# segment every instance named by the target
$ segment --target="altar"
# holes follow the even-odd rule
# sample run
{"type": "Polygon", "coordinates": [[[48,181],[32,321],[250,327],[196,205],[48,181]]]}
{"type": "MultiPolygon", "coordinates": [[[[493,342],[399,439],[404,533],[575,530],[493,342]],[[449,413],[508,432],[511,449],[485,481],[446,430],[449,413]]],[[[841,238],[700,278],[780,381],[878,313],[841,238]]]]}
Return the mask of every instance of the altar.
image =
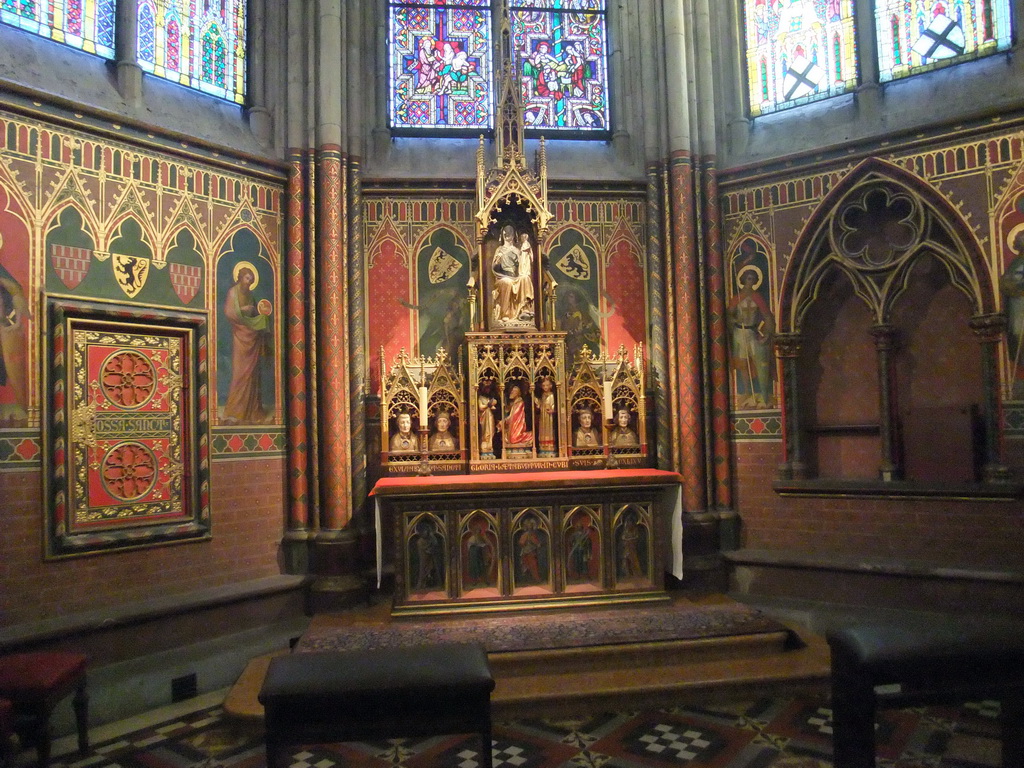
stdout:
{"type": "Polygon", "coordinates": [[[681,475],[651,468],[382,478],[371,491],[376,511],[378,570],[383,562],[385,525],[392,531],[395,578],[393,615],[533,609],[579,605],[658,602],[670,599],[663,586],[666,570],[682,578],[681,475]]]}
{"type": "MultiPolygon", "coordinates": [[[[384,557],[384,538],[395,569],[393,614],[423,614],[668,601],[664,585],[666,569],[682,579],[681,476],[654,467],[647,361],[642,340],[614,351],[604,339],[581,333],[582,309],[567,298],[559,312],[560,282],[590,280],[604,267],[580,251],[571,265],[552,263],[550,228],[554,215],[548,200],[545,143],[540,139],[535,169],[526,162],[519,81],[507,56],[503,60],[493,162],[487,163],[484,137],[477,150],[476,251],[464,273],[438,247],[430,258],[430,279],[465,273],[467,327],[456,343],[410,354],[402,347],[389,363],[380,347],[380,479],[370,493],[376,504],[378,580],[384,557]]],[[[510,28],[503,22],[499,49],[509,52],[510,28]]]]}

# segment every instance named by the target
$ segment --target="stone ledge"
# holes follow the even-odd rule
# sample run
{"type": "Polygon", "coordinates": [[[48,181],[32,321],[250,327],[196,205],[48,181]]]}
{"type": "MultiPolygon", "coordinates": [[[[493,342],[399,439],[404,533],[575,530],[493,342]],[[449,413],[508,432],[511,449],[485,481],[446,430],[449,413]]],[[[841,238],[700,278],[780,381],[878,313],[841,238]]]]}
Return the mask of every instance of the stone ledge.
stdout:
{"type": "Polygon", "coordinates": [[[304,590],[308,582],[308,576],[283,574],[239,583],[121,605],[37,621],[13,625],[0,630],[0,648],[7,649],[58,640],[71,635],[82,635],[113,630],[191,613],[198,610],[214,608],[304,590]]]}
{"type": "Polygon", "coordinates": [[[1018,569],[946,564],[916,560],[876,557],[858,557],[850,555],[802,552],[793,550],[741,549],[723,552],[723,558],[733,566],[755,566],[823,570],[879,575],[1002,583],[1009,584],[1024,584],[1024,570],[1018,569]]]}

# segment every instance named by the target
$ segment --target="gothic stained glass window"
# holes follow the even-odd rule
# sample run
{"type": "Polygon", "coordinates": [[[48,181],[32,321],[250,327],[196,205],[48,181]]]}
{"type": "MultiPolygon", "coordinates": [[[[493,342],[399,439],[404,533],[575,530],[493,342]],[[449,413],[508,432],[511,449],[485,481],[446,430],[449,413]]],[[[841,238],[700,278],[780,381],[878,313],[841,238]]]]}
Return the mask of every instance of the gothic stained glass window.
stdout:
{"type": "Polygon", "coordinates": [[[606,30],[606,9],[604,0],[511,0],[510,9],[515,69],[521,79],[524,120],[526,129],[574,132],[606,132],[610,129],[608,94],[606,30]]]}
{"type": "Polygon", "coordinates": [[[185,86],[237,103],[244,103],[246,76],[245,41],[246,37],[246,0],[135,0],[138,4],[139,32],[138,49],[139,64],[146,71],[185,86]]]}
{"type": "Polygon", "coordinates": [[[492,21],[490,0],[437,0],[430,2],[403,0],[392,0],[389,4],[389,118],[392,129],[428,130],[433,129],[479,131],[491,128],[493,121],[492,52],[492,21]]]}
{"type": "Polygon", "coordinates": [[[885,82],[1008,49],[1012,43],[1011,24],[1011,0],[875,0],[875,8],[880,81],[885,82]]]}
{"type": "Polygon", "coordinates": [[[854,0],[744,0],[746,55],[750,111],[753,116],[769,113],[851,91],[856,87],[858,79],[854,0]]]}
{"type": "Polygon", "coordinates": [[[106,58],[114,58],[115,0],[0,0],[0,21],[36,34],[106,58]]]}

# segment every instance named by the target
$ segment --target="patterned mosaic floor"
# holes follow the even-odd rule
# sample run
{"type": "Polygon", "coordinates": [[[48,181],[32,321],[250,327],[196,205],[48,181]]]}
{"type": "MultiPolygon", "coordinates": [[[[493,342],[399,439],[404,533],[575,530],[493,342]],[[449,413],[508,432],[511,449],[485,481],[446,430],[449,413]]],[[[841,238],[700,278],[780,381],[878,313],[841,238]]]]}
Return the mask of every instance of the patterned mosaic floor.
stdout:
{"type": "MultiPolygon", "coordinates": [[[[704,709],[688,708],[609,714],[571,721],[523,720],[495,724],[493,756],[494,768],[669,768],[674,765],[707,768],[823,768],[831,765],[831,714],[826,701],[815,699],[765,699],[704,709]]],[[[53,768],[266,768],[261,736],[238,729],[225,719],[220,708],[214,706],[98,744],[89,756],[56,757],[53,768]]],[[[908,709],[882,712],[878,730],[878,765],[883,768],[969,768],[999,765],[998,704],[984,702],[959,708],[908,709]]],[[[322,745],[294,751],[290,768],[479,768],[479,740],[474,736],[450,736],[426,739],[396,739],[377,742],[322,745]]]]}

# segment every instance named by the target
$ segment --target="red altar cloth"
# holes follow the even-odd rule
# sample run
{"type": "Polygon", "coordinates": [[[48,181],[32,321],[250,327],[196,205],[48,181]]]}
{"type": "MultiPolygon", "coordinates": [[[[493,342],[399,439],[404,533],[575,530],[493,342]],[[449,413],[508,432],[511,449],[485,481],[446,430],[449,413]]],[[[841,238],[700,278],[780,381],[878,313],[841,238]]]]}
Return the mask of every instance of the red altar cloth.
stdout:
{"type": "Polygon", "coordinates": [[[377,481],[369,496],[381,496],[414,493],[454,493],[497,489],[520,490],[537,487],[551,489],[575,487],[650,485],[674,485],[682,483],[682,476],[675,472],[652,469],[634,469],[596,470],[575,470],[509,473],[484,473],[467,475],[408,476],[383,478],[377,481]]]}

